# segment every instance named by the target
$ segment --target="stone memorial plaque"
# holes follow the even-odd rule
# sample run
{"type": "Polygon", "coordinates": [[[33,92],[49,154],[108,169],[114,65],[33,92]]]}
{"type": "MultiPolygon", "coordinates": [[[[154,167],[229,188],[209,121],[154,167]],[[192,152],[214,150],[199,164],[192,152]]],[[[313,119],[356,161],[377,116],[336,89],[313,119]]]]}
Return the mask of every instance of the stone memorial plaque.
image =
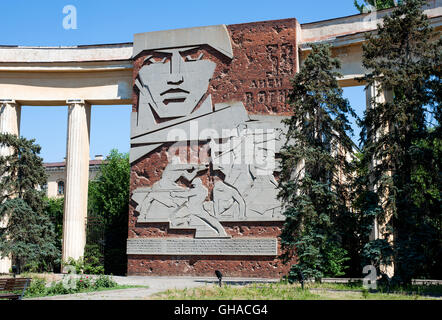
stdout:
{"type": "Polygon", "coordinates": [[[179,238],[143,238],[141,239],[128,239],[127,244],[127,254],[150,255],[220,255],[224,256],[233,255],[239,255],[243,256],[247,255],[256,256],[277,256],[277,240],[274,238],[258,238],[236,239],[201,239],[179,238]]]}

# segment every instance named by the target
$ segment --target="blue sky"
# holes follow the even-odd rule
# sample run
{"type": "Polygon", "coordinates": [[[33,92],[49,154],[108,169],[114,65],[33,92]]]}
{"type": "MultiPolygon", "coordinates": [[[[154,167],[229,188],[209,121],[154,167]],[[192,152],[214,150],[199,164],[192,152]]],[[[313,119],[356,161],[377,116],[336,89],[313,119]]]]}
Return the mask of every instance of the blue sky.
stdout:
{"type": "MultiPolygon", "coordinates": [[[[134,33],[189,27],[222,24],[232,24],[274,19],[297,18],[300,23],[305,23],[344,16],[358,13],[353,4],[353,0],[341,0],[337,1],[323,0],[308,1],[302,0],[235,0],[212,1],[190,0],[185,1],[117,0],[49,0],[41,1],[21,0],[9,1],[0,1],[0,11],[2,15],[0,22],[0,45],[42,46],[60,46],[128,42],[132,42],[134,33]],[[64,30],[62,8],[67,5],[73,5],[77,8],[78,30],[64,30]]],[[[27,138],[34,138],[42,147],[41,155],[46,162],[62,161],[66,152],[67,107],[27,107],[22,108],[21,134],[27,138]]],[[[122,152],[129,152],[130,106],[93,106],[91,122],[91,158],[96,154],[107,155],[113,147],[122,152]]],[[[362,87],[344,89],[344,93],[358,113],[362,113],[365,106],[365,95],[362,87]]]]}

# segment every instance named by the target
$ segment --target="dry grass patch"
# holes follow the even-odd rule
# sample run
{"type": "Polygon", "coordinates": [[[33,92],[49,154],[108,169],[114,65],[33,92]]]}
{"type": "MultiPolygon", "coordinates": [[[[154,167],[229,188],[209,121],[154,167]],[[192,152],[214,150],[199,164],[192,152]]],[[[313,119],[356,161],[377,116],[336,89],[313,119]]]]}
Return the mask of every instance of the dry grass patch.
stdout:
{"type": "Polygon", "coordinates": [[[407,293],[395,293],[369,292],[361,287],[352,285],[315,284],[315,283],[306,284],[304,291],[299,284],[291,284],[283,283],[267,284],[254,284],[242,286],[236,285],[224,285],[220,287],[216,285],[208,285],[201,287],[185,289],[177,289],[169,290],[155,294],[150,298],[162,300],[418,300],[439,299],[441,298],[407,293]]]}

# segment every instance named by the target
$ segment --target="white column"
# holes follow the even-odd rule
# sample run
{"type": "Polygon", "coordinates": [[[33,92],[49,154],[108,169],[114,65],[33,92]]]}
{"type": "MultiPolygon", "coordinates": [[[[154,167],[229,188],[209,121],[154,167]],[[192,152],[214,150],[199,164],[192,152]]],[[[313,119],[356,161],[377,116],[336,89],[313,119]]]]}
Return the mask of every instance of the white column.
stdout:
{"type": "MultiPolygon", "coordinates": [[[[380,103],[384,103],[387,101],[391,101],[392,97],[391,91],[384,90],[384,89],[380,91],[379,84],[375,82],[375,84],[367,87],[366,92],[366,109],[374,108],[372,102],[380,103]]],[[[375,219],[372,231],[370,236],[370,240],[374,240],[382,238],[381,233],[380,227],[375,219]]],[[[376,193],[377,188],[372,177],[371,176],[370,183],[370,188],[376,193]]],[[[371,166],[370,170],[382,160],[379,159],[372,159],[371,166]]],[[[377,130],[375,138],[377,140],[380,136],[381,130],[385,130],[385,127],[377,130]]]]}
{"type": "MultiPolygon", "coordinates": [[[[18,136],[20,130],[20,126],[21,106],[13,100],[0,100],[0,132],[14,134],[18,136]]],[[[7,257],[0,260],[0,273],[8,273],[12,265],[11,258],[7,257]]],[[[0,150],[0,155],[5,156],[9,155],[10,151],[8,148],[1,147],[0,150]]],[[[0,228],[6,226],[8,221],[5,217],[0,223],[0,228]]]]}
{"type": "MultiPolygon", "coordinates": [[[[375,85],[369,85],[366,89],[366,108],[367,110],[373,108],[373,104],[372,103],[374,99],[377,102],[383,102],[383,96],[377,97],[378,91],[378,90],[375,85]]],[[[379,232],[377,220],[375,220],[374,223],[369,239],[374,240],[379,239],[379,232]]],[[[371,188],[374,192],[377,189],[373,181],[373,177],[371,177],[370,180],[370,184],[369,188],[371,188]]],[[[370,172],[376,163],[376,161],[374,158],[371,162],[371,165],[370,172]]]]}
{"type": "MultiPolygon", "coordinates": [[[[372,104],[373,100],[377,103],[381,103],[390,102],[393,100],[393,92],[384,88],[379,92],[379,87],[377,83],[373,85],[367,87],[366,94],[366,109],[373,108],[372,104]]],[[[380,239],[384,239],[383,232],[385,229],[385,225],[381,225],[375,220],[369,239],[372,240],[380,239]]],[[[394,274],[394,268],[393,264],[389,265],[381,265],[380,267],[381,271],[385,273],[391,278],[394,274]]],[[[378,139],[380,136],[380,132],[384,131],[384,133],[388,132],[388,126],[382,126],[376,133],[375,139],[378,139]]],[[[382,160],[378,159],[372,159],[371,165],[373,167],[382,160]]],[[[373,179],[370,179],[371,188],[375,191],[377,190],[377,186],[374,184],[373,179]]],[[[391,217],[391,215],[387,212],[386,216],[388,221],[391,217]]],[[[393,238],[391,235],[388,241],[393,242],[393,238]]],[[[388,195],[386,195],[379,195],[384,197],[388,195]]]]}
{"type": "Polygon", "coordinates": [[[84,255],[84,249],[86,241],[87,198],[88,194],[89,158],[90,128],[91,105],[82,100],[67,100],[68,110],[67,148],[66,157],[66,173],[65,196],[64,212],[63,231],[63,247],[62,258],[64,262],[71,258],[78,259],[84,255]]]}

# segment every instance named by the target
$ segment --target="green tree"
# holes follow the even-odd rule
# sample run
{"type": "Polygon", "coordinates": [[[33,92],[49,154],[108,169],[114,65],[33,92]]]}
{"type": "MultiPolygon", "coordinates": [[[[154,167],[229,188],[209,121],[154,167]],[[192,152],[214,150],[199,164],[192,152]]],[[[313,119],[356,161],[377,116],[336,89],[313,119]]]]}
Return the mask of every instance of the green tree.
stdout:
{"type": "Polygon", "coordinates": [[[9,134],[0,134],[0,147],[9,149],[9,155],[0,156],[0,219],[7,219],[7,225],[2,231],[0,237],[0,251],[3,257],[11,255],[21,268],[26,269],[39,270],[50,269],[54,260],[59,257],[60,253],[56,246],[54,228],[53,224],[45,213],[44,192],[38,190],[39,186],[46,184],[46,175],[42,160],[38,155],[41,148],[31,140],[9,134]]]}
{"type": "MultiPolygon", "coordinates": [[[[62,253],[63,235],[63,229],[64,207],[64,197],[58,198],[49,198],[45,197],[46,206],[45,213],[53,224],[56,238],[56,246],[58,251],[62,253]]],[[[61,272],[61,259],[57,259],[54,263],[55,263],[54,268],[54,272],[61,272]]]]}
{"type": "Polygon", "coordinates": [[[381,264],[391,264],[391,249],[386,240],[380,239],[369,242],[373,231],[374,221],[383,214],[383,209],[380,203],[378,195],[371,186],[370,173],[370,169],[367,165],[366,153],[358,153],[355,162],[355,177],[352,188],[354,192],[351,200],[352,204],[352,212],[350,216],[345,216],[341,223],[346,229],[345,235],[347,242],[351,258],[351,272],[350,276],[355,277],[360,277],[364,266],[372,264],[379,270],[381,264]]]}
{"type": "Polygon", "coordinates": [[[63,235],[63,228],[64,206],[64,199],[63,197],[59,198],[47,198],[46,196],[45,200],[46,204],[46,212],[49,217],[54,225],[55,230],[57,238],[61,240],[63,235]]]}
{"type": "Polygon", "coordinates": [[[293,88],[289,97],[293,114],[291,118],[284,121],[288,129],[286,136],[287,141],[281,152],[282,165],[279,196],[284,206],[286,219],[281,235],[281,242],[284,253],[282,257],[285,262],[290,261],[295,254],[298,263],[293,265],[289,276],[293,278],[301,271],[307,278],[320,278],[325,275],[330,276],[342,275],[347,253],[343,246],[339,222],[340,216],[348,212],[350,174],[353,169],[347,156],[353,152],[354,145],[348,135],[352,131],[347,116],[356,116],[346,99],[342,97],[343,90],[338,86],[337,78],[341,75],[333,70],[341,68],[339,60],[332,59],[329,47],[324,45],[312,45],[312,51],[306,59],[300,71],[293,79],[293,88]]]}
{"type": "Polygon", "coordinates": [[[402,2],[399,0],[366,0],[361,4],[358,3],[358,0],[354,0],[354,4],[357,9],[358,9],[360,13],[368,12],[370,8],[368,7],[372,7],[376,9],[374,10],[378,10],[387,9],[395,6],[396,4],[402,2]]]}
{"type": "Polygon", "coordinates": [[[101,168],[97,179],[89,182],[89,208],[90,214],[97,217],[101,217],[104,223],[104,236],[105,240],[104,251],[104,265],[106,273],[121,274],[125,274],[127,270],[126,243],[128,232],[128,214],[129,196],[130,174],[130,166],[128,154],[123,154],[114,149],[110,153],[105,162],[101,168]]]}
{"type": "Polygon", "coordinates": [[[368,34],[363,49],[363,64],[366,69],[372,71],[365,76],[366,83],[377,88],[378,96],[371,100],[372,107],[364,115],[361,137],[364,155],[364,167],[368,168],[365,179],[376,190],[378,197],[378,207],[382,208],[376,217],[380,225],[385,225],[384,240],[393,235],[394,241],[388,245],[392,251],[392,258],[380,253],[388,251],[387,243],[377,240],[366,245],[366,256],[379,261],[394,258],[395,277],[398,281],[409,283],[413,277],[423,276],[427,265],[440,265],[440,260],[436,262],[430,253],[440,257],[441,239],[441,205],[440,136],[440,80],[441,40],[430,26],[428,17],[422,13],[422,6],[427,2],[423,0],[408,0],[402,2],[378,27],[377,34],[368,34]],[[390,91],[392,98],[384,102],[379,96],[390,91]],[[383,256],[375,258],[377,252],[383,256]]]}

